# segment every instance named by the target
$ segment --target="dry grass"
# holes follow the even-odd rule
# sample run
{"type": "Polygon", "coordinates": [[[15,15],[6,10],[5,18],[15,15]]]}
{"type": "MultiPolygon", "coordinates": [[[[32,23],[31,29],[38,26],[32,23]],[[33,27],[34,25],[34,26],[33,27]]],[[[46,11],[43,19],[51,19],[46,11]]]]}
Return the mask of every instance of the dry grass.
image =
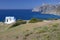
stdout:
{"type": "Polygon", "coordinates": [[[1,23],[0,26],[0,40],[60,40],[60,35],[59,37],[60,33],[60,20],[53,20],[55,21],[47,22],[43,22],[33,23],[23,24],[13,28],[7,29],[12,25],[8,25],[1,23]],[[1,31],[2,30],[4,31],[1,31]]]}

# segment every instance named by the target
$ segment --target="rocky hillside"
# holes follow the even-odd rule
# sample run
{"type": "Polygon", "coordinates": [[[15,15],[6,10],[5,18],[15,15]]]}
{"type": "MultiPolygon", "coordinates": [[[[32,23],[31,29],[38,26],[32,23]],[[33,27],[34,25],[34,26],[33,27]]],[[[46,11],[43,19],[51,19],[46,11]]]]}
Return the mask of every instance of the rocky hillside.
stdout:
{"type": "Polygon", "coordinates": [[[32,11],[35,12],[40,12],[44,14],[51,14],[60,15],[60,4],[53,5],[49,4],[45,4],[43,5],[35,8],[34,7],[32,11]]]}
{"type": "Polygon", "coordinates": [[[1,23],[0,26],[1,30],[0,28],[0,40],[60,40],[60,20],[53,20],[49,21],[46,21],[34,23],[23,24],[12,28],[9,28],[11,25],[8,26],[8,25],[1,23]],[[3,31],[1,31],[2,29],[3,31]],[[4,29],[5,29],[6,30],[4,30],[4,29]]]}

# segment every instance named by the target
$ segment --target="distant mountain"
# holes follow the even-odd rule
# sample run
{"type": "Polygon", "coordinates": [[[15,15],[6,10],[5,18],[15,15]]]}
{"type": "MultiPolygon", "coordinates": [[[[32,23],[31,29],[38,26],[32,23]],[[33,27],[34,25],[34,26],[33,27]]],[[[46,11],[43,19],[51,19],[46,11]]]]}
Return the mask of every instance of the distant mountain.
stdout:
{"type": "Polygon", "coordinates": [[[34,8],[33,8],[32,12],[40,12],[44,14],[49,14],[60,15],[60,4],[53,5],[49,4],[44,4],[44,5],[34,8]]]}

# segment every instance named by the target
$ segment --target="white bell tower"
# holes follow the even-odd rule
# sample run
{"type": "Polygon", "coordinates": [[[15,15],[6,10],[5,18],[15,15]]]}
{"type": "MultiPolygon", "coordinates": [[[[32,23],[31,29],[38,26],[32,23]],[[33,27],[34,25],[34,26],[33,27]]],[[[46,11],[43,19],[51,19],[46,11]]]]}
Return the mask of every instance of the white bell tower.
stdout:
{"type": "Polygon", "coordinates": [[[10,24],[16,22],[16,19],[13,17],[8,16],[10,17],[5,17],[5,22],[6,24],[10,24]]]}

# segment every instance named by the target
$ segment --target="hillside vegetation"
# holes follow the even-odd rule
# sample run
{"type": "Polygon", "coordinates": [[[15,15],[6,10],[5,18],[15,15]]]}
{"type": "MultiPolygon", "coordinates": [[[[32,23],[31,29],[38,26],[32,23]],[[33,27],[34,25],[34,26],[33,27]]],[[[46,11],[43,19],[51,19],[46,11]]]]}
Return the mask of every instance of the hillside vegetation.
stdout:
{"type": "Polygon", "coordinates": [[[17,27],[9,28],[13,25],[12,24],[8,25],[3,23],[0,23],[0,40],[60,40],[60,20],[50,20],[52,21],[48,21],[44,22],[46,21],[41,22],[33,23],[24,24],[16,26],[17,27]]]}

